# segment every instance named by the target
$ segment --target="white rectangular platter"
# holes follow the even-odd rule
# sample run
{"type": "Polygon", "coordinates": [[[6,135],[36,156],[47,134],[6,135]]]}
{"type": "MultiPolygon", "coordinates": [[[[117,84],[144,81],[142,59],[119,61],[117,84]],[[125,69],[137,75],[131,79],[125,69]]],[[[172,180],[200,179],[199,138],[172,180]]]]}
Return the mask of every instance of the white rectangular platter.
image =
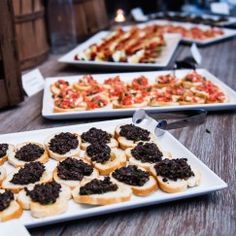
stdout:
{"type": "MultiPolygon", "coordinates": [[[[53,112],[53,100],[52,95],[50,91],[50,85],[59,79],[63,79],[69,82],[76,82],[82,76],[72,76],[68,77],[55,77],[46,79],[44,91],[43,102],[42,114],[45,118],[52,119],[62,119],[85,118],[114,117],[132,115],[136,108],[122,109],[113,109],[112,106],[98,109],[83,111],[68,112],[58,113],[53,112]]],[[[151,112],[158,112],[173,111],[195,109],[203,108],[203,109],[211,111],[212,110],[217,110],[236,109],[236,92],[226,85],[205,69],[197,69],[197,73],[198,72],[217,85],[228,95],[229,101],[224,103],[214,104],[183,105],[171,106],[154,107],[150,107],[142,108],[151,112]]],[[[121,79],[127,82],[131,81],[133,77],[134,78],[143,75],[148,78],[150,83],[154,82],[156,77],[161,75],[165,75],[174,72],[170,71],[158,71],[154,72],[142,72],[107,74],[98,74],[93,76],[98,82],[102,82],[106,79],[115,75],[120,75],[121,79]]],[[[182,78],[192,70],[176,70],[176,76],[182,78]]]]}
{"type": "MultiPolygon", "coordinates": [[[[222,35],[212,38],[204,40],[189,39],[189,38],[182,37],[182,42],[189,43],[195,43],[200,46],[206,46],[206,45],[221,41],[236,36],[236,30],[222,28],[220,29],[224,31],[224,35],[222,35]]],[[[162,20],[153,20],[155,21],[150,21],[146,23],[136,25],[139,27],[144,27],[147,25],[157,24],[160,25],[166,25],[170,24],[176,26],[182,26],[187,28],[198,27],[203,30],[208,29],[211,27],[206,25],[201,24],[185,23],[172,21],[162,20]]],[[[123,28],[125,29],[129,30],[128,29],[133,26],[127,26],[123,28]]]]}
{"type": "MultiPolygon", "coordinates": [[[[198,13],[194,13],[180,12],[166,12],[171,16],[185,16],[196,17],[200,16],[204,19],[208,19],[217,20],[222,16],[219,15],[214,15],[202,13],[203,14],[198,13]]],[[[236,17],[227,16],[223,16],[228,20],[224,21],[216,22],[213,24],[216,26],[229,26],[235,24],[236,24],[236,17]]],[[[156,16],[157,17],[159,17],[159,19],[167,20],[165,18],[165,13],[161,12],[156,13],[150,14],[151,17],[153,17],[152,19],[156,16]]],[[[173,20],[169,21],[172,22],[172,21],[173,20]]],[[[180,22],[178,21],[177,21],[175,22],[180,22]]],[[[206,25],[208,25],[207,23],[206,25]]]]}
{"type": "MultiPolygon", "coordinates": [[[[222,180],[203,163],[168,132],[165,132],[162,136],[157,139],[161,147],[165,150],[172,153],[172,158],[187,158],[189,163],[200,171],[201,175],[201,183],[198,187],[190,188],[184,192],[171,194],[165,193],[160,190],[158,190],[152,194],[146,197],[140,197],[132,196],[132,198],[129,202],[125,202],[106,206],[90,206],[81,204],[77,204],[70,200],[69,204],[69,208],[66,213],[60,215],[38,219],[32,217],[28,211],[24,211],[23,215],[19,219],[21,223],[28,227],[35,227],[50,224],[61,222],[93,216],[114,212],[150,205],[159,204],[165,202],[173,201],[179,199],[187,198],[205,194],[218,190],[226,188],[227,184],[222,180]]],[[[27,141],[34,141],[43,143],[46,137],[55,133],[56,132],[82,132],[86,131],[92,127],[100,128],[109,132],[113,131],[117,125],[131,123],[131,119],[121,119],[119,120],[107,121],[69,126],[38,130],[16,133],[0,135],[1,142],[5,142],[15,144],[27,141]]],[[[46,167],[50,172],[56,165],[56,161],[50,159],[46,166],[46,167]]],[[[151,127],[147,125],[144,120],[140,126],[153,131],[151,127]]],[[[12,167],[6,162],[4,165],[9,172],[12,167]]]]}
{"type": "MultiPolygon", "coordinates": [[[[229,26],[235,24],[236,24],[236,17],[229,17],[231,16],[227,17],[227,21],[225,21],[219,22],[214,25],[218,26],[229,26]]],[[[219,16],[216,15],[204,14],[201,16],[207,19],[211,19],[215,20],[219,19],[219,16]]]]}
{"type": "Polygon", "coordinates": [[[76,65],[80,67],[85,67],[87,66],[97,68],[97,67],[110,68],[118,68],[122,69],[127,68],[131,69],[133,68],[137,69],[146,68],[161,68],[166,67],[169,63],[182,37],[178,34],[165,34],[164,37],[166,41],[166,46],[162,48],[161,54],[157,59],[155,63],[136,63],[131,64],[131,63],[114,62],[110,62],[88,61],[83,61],[75,60],[74,58],[76,54],[80,53],[91,45],[100,41],[109,34],[109,31],[101,31],[83,43],[78,46],[74,49],[66,54],[58,60],[59,62],[71,64],[76,65]]]}

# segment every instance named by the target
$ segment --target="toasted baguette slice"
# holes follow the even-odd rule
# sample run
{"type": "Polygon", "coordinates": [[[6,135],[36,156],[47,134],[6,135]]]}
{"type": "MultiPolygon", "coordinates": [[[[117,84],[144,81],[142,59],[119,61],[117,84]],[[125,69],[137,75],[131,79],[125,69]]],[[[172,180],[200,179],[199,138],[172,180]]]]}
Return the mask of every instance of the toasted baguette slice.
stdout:
{"type": "MultiPolygon", "coordinates": [[[[111,148],[115,148],[118,147],[118,142],[112,137],[109,143],[106,144],[111,148]]],[[[81,148],[82,150],[86,150],[87,148],[91,143],[87,142],[81,142],[81,148]]]]}
{"type": "Polygon", "coordinates": [[[185,79],[184,80],[183,78],[182,83],[185,88],[189,88],[189,89],[193,87],[196,87],[202,85],[202,82],[200,81],[195,82],[189,81],[185,79]]]}
{"type": "MultiPolygon", "coordinates": [[[[144,168],[145,170],[149,172],[151,167],[155,164],[154,163],[144,162],[143,162],[139,160],[134,157],[133,156],[131,152],[132,148],[129,148],[125,150],[125,152],[127,159],[131,165],[136,165],[136,166],[144,168]]],[[[167,158],[171,159],[170,158],[172,157],[171,153],[163,151],[161,147],[156,143],[156,144],[161,152],[163,153],[163,155],[162,159],[167,158]]]]}
{"type": "Polygon", "coordinates": [[[195,87],[191,87],[190,90],[197,96],[202,97],[206,99],[208,98],[209,94],[206,92],[202,90],[200,90],[195,87]]]}
{"type": "MultiPolygon", "coordinates": [[[[53,172],[53,177],[56,182],[63,185],[70,187],[72,189],[79,185],[81,181],[77,180],[66,180],[62,179],[58,176],[58,172],[56,167],[53,172]]],[[[98,170],[94,168],[93,171],[90,176],[85,176],[84,175],[83,180],[87,180],[91,179],[96,178],[100,175],[99,174],[98,170]]],[[[84,159],[80,159],[84,162],[88,164],[89,164],[91,163],[84,159]]]]}
{"type": "Polygon", "coordinates": [[[18,204],[16,200],[13,200],[7,208],[2,211],[0,211],[0,222],[3,221],[7,221],[15,218],[19,218],[22,215],[23,211],[22,207],[18,204]]]}
{"type": "MultiPolygon", "coordinates": [[[[157,190],[158,188],[157,182],[154,177],[150,175],[149,178],[149,180],[142,186],[129,185],[122,182],[121,182],[110,175],[110,179],[111,178],[113,182],[124,185],[128,187],[132,190],[133,194],[137,195],[138,196],[145,196],[149,195],[153,192],[157,190]]],[[[143,168],[139,167],[140,170],[147,171],[143,168]]]]}
{"type": "Polygon", "coordinates": [[[10,150],[9,151],[8,158],[8,162],[12,165],[16,167],[23,167],[26,163],[30,163],[20,160],[15,157],[16,152],[22,147],[26,145],[32,143],[30,144],[35,144],[43,148],[44,149],[44,153],[38,158],[35,160],[33,161],[37,161],[44,164],[45,163],[48,161],[49,157],[47,152],[43,145],[39,143],[33,142],[26,142],[16,145],[15,149],[14,151],[10,150]]]}
{"type": "MultiPolygon", "coordinates": [[[[107,175],[109,174],[116,169],[126,165],[126,158],[125,153],[120,149],[115,148],[111,149],[111,155],[110,159],[106,162],[104,163],[92,162],[92,163],[97,170],[98,170],[101,175],[107,175]]],[[[90,158],[85,156],[85,158],[90,160],[90,158]]]]}
{"type": "MultiPolygon", "coordinates": [[[[189,101],[185,100],[180,100],[179,103],[181,105],[188,105],[201,104],[205,104],[206,102],[205,98],[197,96],[194,96],[194,97],[196,101],[190,100],[189,101]]],[[[187,99],[187,96],[186,97],[187,99]]]]}
{"type": "Polygon", "coordinates": [[[1,186],[1,185],[4,179],[6,178],[7,174],[7,173],[4,167],[0,166],[0,188],[1,186]]]}
{"type": "MultiPolygon", "coordinates": [[[[22,189],[28,186],[29,185],[21,185],[15,184],[10,182],[13,177],[15,173],[17,173],[19,169],[18,170],[11,173],[7,175],[7,177],[3,180],[2,184],[2,188],[9,190],[10,190],[15,193],[17,193],[22,189]]],[[[44,183],[48,182],[52,180],[52,175],[49,171],[45,170],[43,174],[39,181],[34,183],[33,185],[40,183],[44,183]]]]}
{"type": "Polygon", "coordinates": [[[61,89],[59,89],[59,88],[54,85],[56,84],[51,84],[50,87],[51,94],[52,93],[55,95],[59,95],[61,91],[61,89]]]}
{"type": "Polygon", "coordinates": [[[154,167],[154,165],[150,170],[153,175],[156,176],[160,189],[168,193],[174,193],[186,191],[188,187],[192,187],[197,186],[200,184],[200,180],[201,178],[200,173],[198,170],[192,169],[195,175],[191,177],[186,180],[182,179],[177,179],[177,181],[172,181],[174,180],[166,179],[169,181],[165,182],[163,181],[163,177],[161,176],[157,176],[154,167]]]}
{"type": "Polygon", "coordinates": [[[39,203],[31,201],[30,205],[31,215],[36,218],[41,218],[56,215],[61,214],[67,211],[68,207],[68,202],[71,196],[70,188],[65,186],[62,186],[62,188],[58,198],[55,203],[47,205],[43,205],[39,203]]]}
{"type": "Polygon", "coordinates": [[[57,113],[64,112],[72,112],[79,111],[83,111],[87,109],[87,104],[85,102],[81,102],[79,106],[75,108],[70,108],[66,109],[58,107],[59,106],[54,105],[53,112],[57,113]]]}
{"type": "Polygon", "coordinates": [[[82,85],[78,83],[74,83],[73,85],[74,86],[72,87],[78,91],[85,91],[93,87],[92,86],[92,85],[87,84],[89,85],[82,85]]]}
{"type": "Polygon", "coordinates": [[[103,193],[104,194],[79,195],[80,189],[80,187],[85,185],[85,184],[89,182],[90,181],[84,181],[77,187],[72,191],[72,195],[75,202],[80,203],[94,205],[106,205],[111,204],[128,201],[131,199],[132,193],[131,189],[128,187],[124,185],[116,184],[118,185],[118,189],[116,191],[103,193]]]}
{"type": "Polygon", "coordinates": [[[164,102],[156,101],[155,99],[151,99],[149,105],[152,106],[156,107],[157,106],[175,106],[180,104],[177,102],[172,101],[168,102],[164,102]]]}
{"type": "Polygon", "coordinates": [[[136,142],[132,140],[128,140],[128,139],[122,136],[120,136],[120,132],[121,128],[120,127],[125,124],[120,124],[122,125],[117,126],[115,130],[115,136],[117,139],[121,148],[125,150],[125,149],[129,148],[133,148],[134,147],[140,142],[156,142],[156,137],[151,133],[150,133],[149,137],[150,135],[150,140],[148,141],[138,141],[136,142]]]}
{"type": "Polygon", "coordinates": [[[8,157],[9,153],[14,152],[14,148],[15,149],[13,145],[9,144],[8,143],[8,148],[5,156],[1,157],[0,160],[0,166],[4,164],[8,159],[8,157]]]}
{"type": "Polygon", "coordinates": [[[54,136],[60,133],[62,132],[60,132],[55,134],[51,136],[50,136],[46,139],[45,144],[47,150],[50,157],[58,161],[60,161],[68,157],[75,157],[79,155],[80,153],[80,149],[81,139],[79,134],[75,132],[76,133],[73,133],[77,135],[78,143],[78,147],[76,149],[72,149],[66,153],[64,154],[59,154],[50,150],[49,145],[51,139],[55,137],[54,136]]]}
{"type": "MultiPolygon", "coordinates": [[[[71,195],[70,188],[66,186],[62,185],[61,186],[61,191],[58,198],[55,203],[46,205],[43,205],[37,202],[33,202],[29,196],[27,195],[25,190],[20,191],[18,195],[17,199],[22,208],[26,210],[31,210],[31,215],[36,218],[40,218],[55,215],[60,214],[66,211],[68,207],[68,201],[71,197],[71,195]]],[[[30,186],[31,189],[34,186],[30,186]]]]}
{"type": "Polygon", "coordinates": [[[131,105],[124,105],[119,103],[118,100],[113,100],[112,105],[113,103],[113,108],[116,109],[131,108],[137,108],[144,107],[148,106],[148,102],[149,101],[145,100],[141,103],[135,103],[131,105]]]}

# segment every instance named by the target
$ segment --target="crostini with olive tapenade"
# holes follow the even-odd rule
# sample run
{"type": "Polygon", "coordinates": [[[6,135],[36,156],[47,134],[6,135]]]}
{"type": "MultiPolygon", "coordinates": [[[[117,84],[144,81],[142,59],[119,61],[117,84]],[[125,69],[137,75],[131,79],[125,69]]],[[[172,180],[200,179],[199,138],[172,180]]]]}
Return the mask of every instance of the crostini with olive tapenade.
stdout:
{"type": "Polygon", "coordinates": [[[122,184],[128,187],[132,190],[135,195],[140,196],[146,196],[158,189],[158,186],[156,181],[154,177],[149,174],[146,170],[140,167],[138,167],[134,165],[127,165],[129,166],[122,167],[112,172],[110,176],[112,180],[116,183],[122,184]]]}
{"type": "Polygon", "coordinates": [[[84,159],[80,159],[74,158],[69,157],[58,163],[57,167],[54,169],[53,173],[53,177],[55,181],[59,183],[67,186],[73,189],[74,187],[78,186],[81,181],[85,179],[89,179],[93,178],[98,177],[99,173],[89,162],[84,159]]]}
{"type": "Polygon", "coordinates": [[[80,135],[77,133],[63,132],[62,132],[54,134],[46,139],[45,145],[50,157],[58,161],[60,161],[68,157],[78,157],[80,153],[80,146],[81,142],[80,135]]]}
{"type": "Polygon", "coordinates": [[[22,167],[26,164],[31,162],[35,162],[46,163],[48,160],[49,159],[48,154],[44,146],[44,145],[41,144],[36,142],[26,142],[16,145],[14,151],[10,150],[8,154],[8,162],[12,165],[16,167],[22,167]]]}
{"type": "Polygon", "coordinates": [[[80,203],[94,205],[105,205],[128,201],[130,200],[132,195],[132,191],[127,186],[118,184],[113,182],[110,178],[111,177],[100,177],[91,180],[83,181],[82,180],[81,184],[72,191],[72,195],[75,202],[80,203]]]}
{"type": "Polygon", "coordinates": [[[199,185],[200,183],[200,174],[198,170],[192,168],[192,166],[188,164],[187,159],[185,158],[181,158],[177,159],[165,159],[157,163],[151,168],[150,169],[151,173],[155,176],[158,182],[160,189],[166,192],[171,193],[181,192],[186,191],[188,187],[194,187],[199,185]]]}
{"type": "Polygon", "coordinates": [[[29,186],[23,190],[18,194],[18,200],[21,206],[26,210],[30,210],[33,217],[38,218],[46,217],[60,214],[64,213],[68,207],[68,201],[71,197],[70,188],[53,181],[46,183],[38,184],[34,186],[29,186]]]}

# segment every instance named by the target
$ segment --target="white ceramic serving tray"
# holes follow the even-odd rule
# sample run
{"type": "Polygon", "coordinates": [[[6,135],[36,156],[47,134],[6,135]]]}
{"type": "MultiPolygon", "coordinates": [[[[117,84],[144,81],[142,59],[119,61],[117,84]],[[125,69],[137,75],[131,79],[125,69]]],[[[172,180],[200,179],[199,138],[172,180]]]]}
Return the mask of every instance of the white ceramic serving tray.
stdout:
{"type": "MultiPolygon", "coordinates": [[[[52,95],[50,89],[50,85],[59,79],[63,79],[71,83],[78,81],[81,76],[71,76],[67,77],[55,77],[46,79],[44,91],[43,102],[42,114],[45,118],[52,119],[62,119],[85,118],[114,117],[132,115],[136,108],[120,109],[113,109],[111,105],[105,108],[96,109],[92,110],[58,113],[53,112],[53,100],[52,95]]],[[[170,111],[185,110],[202,108],[206,110],[217,110],[236,109],[236,92],[219,80],[213,75],[205,69],[197,69],[197,72],[201,74],[216,84],[228,95],[229,101],[224,103],[214,104],[183,105],[172,106],[152,107],[147,107],[142,109],[152,112],[159,112],[170,111]]],[[[127,82],[131,81],[134,78],[143,75],[149,78],[150,83],[154,82],[156,77],[161,75],[165,75],[174,72],[170,71],[157,71],[155,72],[140,72],[108,74],[98,74],[93,76],[98,82],[102,82],[108,78],[116,75],[120,75],[121,79],[127,82]]],[[[176,70],[176,74],[177,78],[182,78],[192,70],[176,70]]]]}
{"type": "Polygon", "coordinates": [[[91,45],[99,42],[105,37],[109,34],[109,31],[103,31],[96,34],[92,37],[83,43],[78,46],[74,49],[59,59],[58,61],[64,63],[76,65],[81,67],[85,67],[87,66],[95,68],[101,67],[106,68],[116,68],[125,69],[125,68],[129,69],[136,68],[134,69],[149,68],[162,68],[168,66],[169,63],[181,39],[181,38],[180,34],[165,34],[164,37],[166,41],[166,46],[164,46],[159,57],[157,58],[155,63],[137,63],[113,62],[85,61],[75,60],[74,58],[76,54],[80,53],[90,46],[91,45]]]}
{"type": "MultiPolygon", "coordinates": [[[[152,194],[146,197],[139,197],[133,196],[130,201],[121,203],[104,206],[92,206],[81,204],[77,204],[70,199],[69,208],[66,213],[60,215],[38,219],[31,217],[30,212],[25,210],[23,214],[19,219],[21,223],[28,227],[35,227],[50,224],[61,222],[93,216],[114,212],[150,205],[159,204],[163,202],[167,202],[196,196],[206,194],[218,190],[226,188],[227,184],[222,180],[203,163],[168,132],[166,132],[160,137],[158,137],[158,142],[164,150],[172,153],[173,158],[187,158],[191,165],[199,170],[201,174],[201,184],[195,188],[190,188],[185,192],[171,194],[165,193],[160,190],[158,190],[152,194]]],[[[54,134],[56,132],[75,132],[77,131],[81,133],[93,127],[97,127],[110,132],[118,125],[126,123],[126,124],[131,123],[131,119],[118,119],[120,120],[107,121],[68,126],[46,129],[38,130],[16,133],[0,135],[1,142],[5,142],[15,144],[28,141],[44,142],[47,136],[54,134]]],[[[56,165],[56,161],[50,159],[46,166],[49,171],[54,169],[56,165]]],[[[148,123],[144,120],[140,125],[152,132],[153,128],[145,123],[148,123]]],[[[13,168],[7,163],[3,164],[9,172],[13,168]]]]}
{"type": "MultiPolygon", "coordinates": [[[[167,13],[172,16],[180,15],[185,16],[191,16],[195,17],[200,16],[206,19],[211,19],[216,20],[220,18],[220,16],[218,15],[205,14],[193,13],[191,14],[183,12],[171,12],[171,11],[167,13]]],[[[215,23],[215,26],[229,26],[235,24],[236,24],[236,17],[227,16],[227,21],[223,21],[221,22],[215,23]]],[[[154,17],[155,15],[161,17],[165,16],[164,15],[163,12],[159,12],[159,13],[150,14],[154,17]]],[[[164,17],[163,19],[165,20],[164,17]]],[[[171,20],[170,22],[172,22],[171,20]]]]}
{"type": "MultiPolygon", "coordinates": [[[[229,26],[235,24],[236,24],[236,17],[227,17],[227,21],[225,21],[219,22],[214,25],[218,26],[229,26]]],[[[215,19],[219,19],[219,16],[216,15],[204,14],[201,16],[207,19],[209,19],[209,18],[214,20],[215,19]]]]}
{"type": "MultiPolygon", "coordinates": [[[[225,28],[219,28],[224,31],[224,35],[222,35],[212,38],[204,40],[188,39],[189,38],[182,37],[182,42],[189,43],[195,43],[200,46],[203,46],[221,41],[232,37],[236,36],[236,30],[229,29],[225,28]]],[[[186,23],[180,22],[171,21],[163,20],[155,20],[153,21],[149,21],[148,23],[138,24],[139,27],[143,27],[147,25],[157,24],[160,25],[164,25],[169,24],[177,26],[182,26],[187,28],[198,27],[201,29],[208,29],[212,27],[210,26],[209,26],[201,24],[186,23]]],[[[132,26],[126,26],[128,27],[124,27],[124,29],[128,29],[132,26]]]]}

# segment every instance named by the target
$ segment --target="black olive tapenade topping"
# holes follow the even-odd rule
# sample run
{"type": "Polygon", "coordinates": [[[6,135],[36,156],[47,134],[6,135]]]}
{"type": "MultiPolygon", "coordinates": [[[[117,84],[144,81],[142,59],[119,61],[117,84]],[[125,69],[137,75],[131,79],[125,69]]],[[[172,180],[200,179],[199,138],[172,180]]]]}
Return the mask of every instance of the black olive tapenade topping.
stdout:
{"type": "Polygon", "coordinates": [[[41,157],[43,154],[45,150],[37,144],[30,143],[23,146],[16,152],[15,157],[17,159],[25,162],[29,162],[34,161],[41,157]]]}
{"type": "Polygon", "coordinates": [[[2,144],[0,144],[0,158],[4,157],[7,153],[7,152],[9,145],[4,143],[2,144]]]}
{"type": "Polygon", "coordinates": [[[105,177],[104,180],[94,179],[86,184],[80,188],[80,190],[79,194],[82,195],[99,194],[103,194],[103,193],[116,191],[118,188],[117,184],[112,183],[110,179],[110,177],[105,177]]]}
{"type": "Polygon", "coordinates": [[[16,184],[23,185],[37,182],[38,181],[39,181],[43,174],[45,170],[45,169],[44,165],[39,162],[32,162],[26,164],[15,174],[10,182],[16,184]]]}
{"type": "Polygon", "coordinates": [[[84,176],[89,176],[92,174],[93,170],[93,169],[90,165],[86,163],[81,160],[78,160],[74,158],[68,158],[59,163],[59,164],[57,167],[58,175],[61,179],[66,180],[77,180],[81,181],[82,180],[84,176]]]}
{"type": "Polygon", "coordinates": [[[159,149],[156,144],[152,143],[144,143],[140,142],[142,143],[138,143],[138,145],[131,150],[131,153],[134,158],[141,161],[143,163],[147,162],[150,163],[155,163],[161,161],[162,159],[163,154],[162,153],[159,149]]]}
{"type": "Polygon", "coordinates": [[[172,180],[177,181],[177,179],[187,179],[192,176],[194,176],[194,174],[187,162],[187,159],[185,158],[182,158],[178,159],[165,159],[159,162],[154,166],[156,173],[162,177],[163,177],[163,181],[167,183],[168,179],[172,180]]]}
{"type": "Polygon", "coordinates": [[[99,143],[95,143],[88,146],[86,151],[88,155],[91,159],[93,161],[100,163],[104,163],[109,160],[109,159],[111,155],[111,149],[108,145],[99,143]]]}
{"type": "Polygon", "coordinates": [[[2,211],[9,207],[10,204],[13,199],[14,201],[14,196],[12,192],[8,190],[4,190],[6,191],[2,193],[0,193],[0,211],[2,211]]]}
{"type": "Polygon", "coordinates": [[[78,139],[76,134],[74,134],[67,132],[63,132],[61,133],[56,135],[50,140],[49,145],[49,149],[54,152],[62,155],[67,153],[68,152],[72,149],[76,149],[78,147],[79,143],[78,139]]]}
{"type": "Polygon", "coordinates": [[[35,185],[33,190],[27,190],[29,189],[25,188],[26,194],[33,200],[31,201],[37,202],[43,205],[54,204],[59,196],[59,194],[62,186],[54,181],[53,181],[51,182],[40,184],[35,185]]]}
{"type": "Polygon", "coordinates": [[[140,169],[138,169],[138,167],[134,165],[128,165],[130,166],[120,168],[115,170],[112,174],[113,177],[119,181],[125,183],[129,185],[142,186],[149,180],[149,173],[140,169]]]}
{"type": "Polygon", "coordinates": [[[150,132],[147,130],[141,128],[132,124],[128,124],[120,127],[120,135],[126,138],[135,142],[140,141],[149,141],[150,139],[150,132]]]}
{"type": "Polygon", "coordinates": [[[86,132],[85,131],[82,135],[81,134],[82,142],[87,142],[92,144],[95,143],[99,142],[100,143],[109,143],[111,139],[112,135],[101,129],[98,129],[93,127],[86,132]]]}

